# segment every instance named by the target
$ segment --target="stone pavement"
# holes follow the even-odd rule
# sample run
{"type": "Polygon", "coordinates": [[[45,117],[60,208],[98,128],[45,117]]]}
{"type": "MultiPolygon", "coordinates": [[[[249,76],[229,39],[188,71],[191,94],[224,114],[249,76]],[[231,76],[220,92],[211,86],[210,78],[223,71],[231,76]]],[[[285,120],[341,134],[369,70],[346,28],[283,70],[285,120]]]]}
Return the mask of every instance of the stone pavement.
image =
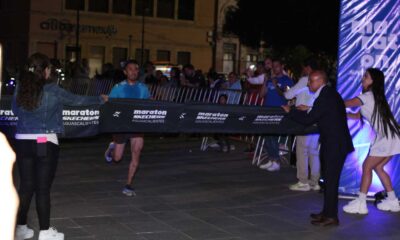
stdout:
{"type": "MultiPolygon", "coordinates": [[[[311,212],[319,212],[323,195],[315,192],[293,192],[288,189],[288,185],[296,181],[294,167],[285,167],[279,172],[270,173],[252,166],[248,155],[243,152],[244,144],[235,141],[236,150],[229,153],[224,153],[213,150],[199,151],[201,138],[178,137],[170,138],[146,137],[140,168],[134,183],[137,193],[137,197],[125,197],[121,192],[124,185],[129,159],[127,153],[120,164],[109,165],[105,163],[103,155],[109,139],[108,135],[92,139],[74,140],[63,141],[59,166],[52,193],[52,203],[51,224],[66,235],[66,239],[168,240],[213,239],[225,240],[242,239],[287,239],[306,240],[339,239],[400,239],[400,214],[379,212],[372,204],[368,205],[370,212],[367,216],[358,216],[348,215],[340,211],[341,226],[324,228],[312,226],[308,217],[311,212]]],[[[32,206],[28,223],[35,228],[35,240],[38,227],[34,206],[32,206]]],[[[340,200],[340,208],[348,201],[340,200]]]]}

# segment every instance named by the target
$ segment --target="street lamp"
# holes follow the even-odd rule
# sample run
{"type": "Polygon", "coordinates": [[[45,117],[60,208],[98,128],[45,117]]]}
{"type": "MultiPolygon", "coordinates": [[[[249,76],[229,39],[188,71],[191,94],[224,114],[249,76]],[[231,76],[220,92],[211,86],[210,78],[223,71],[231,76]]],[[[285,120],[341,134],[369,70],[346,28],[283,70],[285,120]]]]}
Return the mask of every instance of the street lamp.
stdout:
{"type": "Polygon", "coordinates": [[[77,9],[76,22],[76,44],[75,49],[76,57],[76,61],[79,62],[80,60],[80,52],[79,41],[80,35],[79,37],[80,31],[80,7],[81,6],[77,5],[77,9]]]}
{"type": "Polygon", "coordinates": [[[145,37],[144,39],[145,31],[145,15],[149,9],[145,6],[145,2],[143,2],[142,13],[142,25],[141,42],[141,65],[143,65],[144,59],[144,51],[145,51],[144,47],[144,43],[145,37]]]}
{"type": "Polygon", "coordinates": [[[132,35],[127,36],[129,37],[128,40],[129,38],[128,43],[128,49],[129,53],[128,54],[128,58],[131,59],[131,54],[132,48],[131,50],[132,40],[132,35]]]}

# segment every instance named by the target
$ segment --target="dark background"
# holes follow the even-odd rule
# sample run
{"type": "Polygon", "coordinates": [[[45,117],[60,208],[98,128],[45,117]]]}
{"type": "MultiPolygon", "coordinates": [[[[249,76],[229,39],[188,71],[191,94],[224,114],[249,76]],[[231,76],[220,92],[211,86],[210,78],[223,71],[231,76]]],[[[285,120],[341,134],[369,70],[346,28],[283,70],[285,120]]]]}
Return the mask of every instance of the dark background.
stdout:
{"type": "Polygon", "coordinates": [[[237,34],[245,45],[259,48],[260,40],[265,40],[265,47],[271,47],[275,49],[281,49],[301,45],[314,52],[322,52],[330,55],[336,57],[338,45],[338,31],[340,4],[340,0],[278,0],[274,1],[266,0],[262,1],[258,0],[238,0],[238,10],[228,13],[224,30],[228,32],[237,34]]]}

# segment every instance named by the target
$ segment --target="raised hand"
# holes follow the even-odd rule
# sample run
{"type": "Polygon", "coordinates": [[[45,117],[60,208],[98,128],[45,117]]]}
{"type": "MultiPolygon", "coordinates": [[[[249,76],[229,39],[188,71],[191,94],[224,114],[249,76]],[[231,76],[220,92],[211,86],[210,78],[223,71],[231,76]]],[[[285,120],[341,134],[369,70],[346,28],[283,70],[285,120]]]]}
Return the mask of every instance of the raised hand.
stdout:
{"type": "Polygon", "coordinates": [[[109,96],[107,95],[102,94],[100,95],[104,102],[107,102],[109,100],[109,96]]]}
{"type": "Polygon", "coordinates": [[[283,105],[281,106],[286,113],[289,113],[290,111],[290,106],[288,105],[283,105]]]}

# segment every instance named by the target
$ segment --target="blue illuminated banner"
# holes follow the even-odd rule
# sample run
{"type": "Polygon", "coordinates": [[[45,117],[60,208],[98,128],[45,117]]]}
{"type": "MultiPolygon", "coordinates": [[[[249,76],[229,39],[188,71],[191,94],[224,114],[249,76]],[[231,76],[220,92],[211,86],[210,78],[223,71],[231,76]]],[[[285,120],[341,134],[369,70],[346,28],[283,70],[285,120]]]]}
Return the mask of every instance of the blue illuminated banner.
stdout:
{"type": "MultiPolygon", "coordinates": [[[[385,83],[386,96],[395,118],[399,123],[400,117],[400,98],[399,94],[400,88],[400,50],[399,46],[400,28],[400,1],[396,0],[342,0],[341,5],[339,50],[338,77],[338,90],[344,99],[349,99],[361,94],[361,79],[366,69],[372,67],[381,69],[384,73],[386,78],[385,83]]],[[[349,125],[353,138],[356,151],[348,157],[341,176],[340,189],[341,193],[348,193],[353,194],[358,192],[361,180],[362,164],[368,153],[370,143],[374,140],[374,134],[368,124],[361,124],[360,121],[349,121],[349,125]]],[[[400,157],[396,155],[386,168],[392,178],[396,193],[400,196],[400,157]]],[[[377,176],[374,173],[374,178],[370,191],[375,192],[383,189],[377,176]]]]}

